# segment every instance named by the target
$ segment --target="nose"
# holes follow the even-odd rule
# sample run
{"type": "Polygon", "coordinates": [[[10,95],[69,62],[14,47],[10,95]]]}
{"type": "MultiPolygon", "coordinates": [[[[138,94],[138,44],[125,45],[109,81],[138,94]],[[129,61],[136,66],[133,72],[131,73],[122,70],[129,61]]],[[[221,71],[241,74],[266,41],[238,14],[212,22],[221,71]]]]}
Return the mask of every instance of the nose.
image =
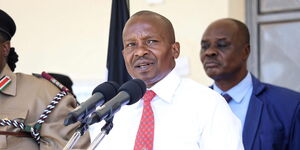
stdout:
{"type": "Polygon", "coordinates": [[[218,55],[218,53],[217,49],[216,49],[212,47],[209,48],[203,52],[205,56],[213,57],[218,55]]]}
{"type": "Polygon", "coordinates": [[[138,46],[135,52],[135,56],[137,56],[141,57],[146,55],[150,52],[149,51],[145,45],[142,44],[138,46]]]}

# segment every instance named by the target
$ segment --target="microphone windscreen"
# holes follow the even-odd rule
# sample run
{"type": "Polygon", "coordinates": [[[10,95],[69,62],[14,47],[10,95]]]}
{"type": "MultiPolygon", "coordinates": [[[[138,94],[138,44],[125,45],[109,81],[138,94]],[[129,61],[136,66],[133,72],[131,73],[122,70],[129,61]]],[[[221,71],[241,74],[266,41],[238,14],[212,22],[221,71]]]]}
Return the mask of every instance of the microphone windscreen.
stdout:
{"type": "Polygon", "coordinates": [[[105,101],[106,102],[114,97],[118,92],[119,86],[120,88],[119,84],[113,81],[109,81],[105,82],[99,85],[93,90],[92,95],[95,93],[99,92],[103,94],[105,101]]]}
{"type": "Polygon", "coordinates": [[[120,87],[118,91],[120,92],[123,91],[127,92],[130,96],[130,101],[126,104],[129,105],[136,103],[139,99],[141,99],[145,93],[146,89],[146,85],[145,85],[144,81],[143,81],[139,79],[133,79],[125,83],[120,87]]]}

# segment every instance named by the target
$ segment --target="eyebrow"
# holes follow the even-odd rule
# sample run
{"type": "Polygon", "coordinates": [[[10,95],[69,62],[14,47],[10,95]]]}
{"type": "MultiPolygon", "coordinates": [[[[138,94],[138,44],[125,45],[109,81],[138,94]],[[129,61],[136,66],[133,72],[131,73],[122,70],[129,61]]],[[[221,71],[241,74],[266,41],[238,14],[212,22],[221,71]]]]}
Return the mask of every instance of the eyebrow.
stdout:
{"type": "Polygon", "coordinates": [[[208,41],[206,40],[201,40],[201,43],[206,42],[208,41]]]}
{"type": "MultiPolygon", "coordinates": [[[[142,40],[148,40],[146,39],[156,38],[157,40],[157,36],[148,35],[146,36],[142,36],[142,40]]],[[[133,41],[137,39],[134,37],[128,37],[130,38],[125,38],[122,40],[127,41],[133,41]]]]}
{"type": "Polygon", "coordinates": [[[227,40],[229,38],[223,37],[219,38],[216,39],[218,40],[227,40]]]}

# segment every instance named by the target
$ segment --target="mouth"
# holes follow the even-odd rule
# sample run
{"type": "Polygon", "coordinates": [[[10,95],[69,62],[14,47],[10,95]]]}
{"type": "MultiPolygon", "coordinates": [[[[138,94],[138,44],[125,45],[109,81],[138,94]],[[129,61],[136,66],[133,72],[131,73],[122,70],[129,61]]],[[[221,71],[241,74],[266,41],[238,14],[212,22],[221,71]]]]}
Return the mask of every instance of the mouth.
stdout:
{"type": "Polygon", "coordinates": [[[219,66],[220,64],[216,61],[208,61],[204,63],[204,67],[207,69],[211,68],[215,68],[219,66]]]}
{"type": "Polygon", "coordinates": [[[134,67],[137,68],[141,68],[139,69],[143,68],[146,68],[150,66],[151,65],[153,65],[153,63],[146,63],[144,64],[139,64],[136,66],[134,67]]]}
{"type": "Polygon", "coordinates": [[[147,61],[139,61],[141,62],[136,62],[134,66],[135,69],[142,71],[149,71],[147,70],[151,69],[151,67],[155,64],[153,62],[147,61]]]}

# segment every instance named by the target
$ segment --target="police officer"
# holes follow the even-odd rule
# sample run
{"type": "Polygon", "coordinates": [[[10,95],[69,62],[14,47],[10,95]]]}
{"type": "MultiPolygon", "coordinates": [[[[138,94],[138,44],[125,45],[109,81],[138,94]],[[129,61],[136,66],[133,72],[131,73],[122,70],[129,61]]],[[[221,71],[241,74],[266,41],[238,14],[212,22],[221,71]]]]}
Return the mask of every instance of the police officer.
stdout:
{"type": "MultiPolygon", "coordinates": [[[[63,122],[68,112],[72,111],[76,106],[76,101],[72,95],[65,89],[60,89],[46,79],[40,77],[36,77],[32,75],[28,75],[21,73],[15,73],[13,72],[16,66],[15,64],[18,60],[18,56],[14,49],[11,46],[10,40],[14,35],[16,30],[16,26],[12,18],[6,13],[0,9],[0,149],[9,149],[13,150],[22,149],[39,150],[37,149],[50,150],[62,149],[75,131],[79,124],[64,126],[63,122]]],[[[89,136],[86,132],[77,143],[74,148],[87,148],[90,142],[89,136]]]]}

